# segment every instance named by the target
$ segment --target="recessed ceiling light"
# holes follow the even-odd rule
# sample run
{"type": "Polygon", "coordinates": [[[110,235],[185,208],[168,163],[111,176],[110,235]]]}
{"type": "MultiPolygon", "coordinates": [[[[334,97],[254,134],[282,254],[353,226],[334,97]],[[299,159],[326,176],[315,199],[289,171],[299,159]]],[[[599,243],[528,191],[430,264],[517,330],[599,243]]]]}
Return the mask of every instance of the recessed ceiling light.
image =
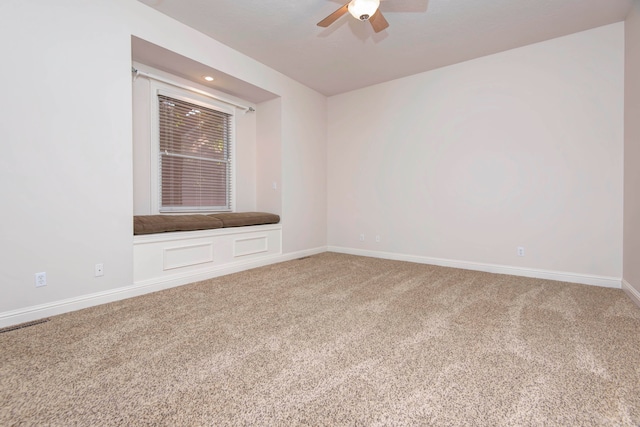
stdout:
{"type": "Polygon", "coordinates": [[[203,76],[203,77],[206,81],[210,81],[209,82],[214,80],[214,77],[208,76],[203,76]]]}

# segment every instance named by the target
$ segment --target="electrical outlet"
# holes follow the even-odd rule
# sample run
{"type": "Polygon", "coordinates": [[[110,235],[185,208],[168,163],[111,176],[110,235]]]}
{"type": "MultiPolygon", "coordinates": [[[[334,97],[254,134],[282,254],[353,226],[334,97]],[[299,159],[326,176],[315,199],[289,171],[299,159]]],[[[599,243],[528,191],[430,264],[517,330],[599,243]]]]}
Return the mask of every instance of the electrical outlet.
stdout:
{"type": "Polygon", "coordinates": [[[381,243],[381,239],[380,235],[376,235],[375,237],[375,241],[379,243],[380,241],[381,243]]]}
{"type": "Polygon", "coordinates": [[[104,267],[102,263],[97,263],[99,264],[95,264],[95,277],[103,276],[104,274],[104,267]]]}
{"type": "Polygon", "coordinates": [[[521,257],[524,257],[525,255],[525,251],[524,247],[517,247],[517,255],[521,257]]]}
{"type": "Polygon", "coordinates": [[[365,241],[365,235],[363,232],[361,235],[360,233],[359,240],[361,241],[365,241]]]}
{"type": "Polygon", "coordinates": [[[46,280],[46,272],[41,272],[39,273],[35,273],[35,286],[38,287],[42,287],[47,285],[46,280]]]}

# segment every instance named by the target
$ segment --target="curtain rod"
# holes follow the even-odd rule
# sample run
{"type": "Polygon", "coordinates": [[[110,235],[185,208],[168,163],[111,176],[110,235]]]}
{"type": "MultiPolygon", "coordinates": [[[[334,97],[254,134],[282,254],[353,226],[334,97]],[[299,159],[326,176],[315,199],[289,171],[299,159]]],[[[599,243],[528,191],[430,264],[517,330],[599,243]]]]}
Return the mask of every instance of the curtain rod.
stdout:
{"type": "Polygon", "coordinates": [[[131,71],[135,74],[134,79],[139,76],[165,83],[173,86],[194,92],[199,94],[227,104],[241,109],[245,110],[245,113],[257,111],[252,107],[248,107],[243,105],[237,104],[233,102],[218,96],[213,95],[207,92],[201,90],[176,83],[170,80],[141,71],[131,66],[131,71]]]}

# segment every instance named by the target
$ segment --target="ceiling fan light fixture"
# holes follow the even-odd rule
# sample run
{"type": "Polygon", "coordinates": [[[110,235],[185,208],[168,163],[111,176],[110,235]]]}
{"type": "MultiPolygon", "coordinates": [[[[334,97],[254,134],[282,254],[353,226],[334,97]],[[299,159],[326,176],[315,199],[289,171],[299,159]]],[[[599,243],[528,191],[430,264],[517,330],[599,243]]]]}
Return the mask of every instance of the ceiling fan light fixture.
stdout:
{"type": "Polygon", "coordinates": [[[352,0],[348,5],[348,10],[355,18],[363,21],[369,19],[377,10],[380,4],[380,0],[352,0]]]}

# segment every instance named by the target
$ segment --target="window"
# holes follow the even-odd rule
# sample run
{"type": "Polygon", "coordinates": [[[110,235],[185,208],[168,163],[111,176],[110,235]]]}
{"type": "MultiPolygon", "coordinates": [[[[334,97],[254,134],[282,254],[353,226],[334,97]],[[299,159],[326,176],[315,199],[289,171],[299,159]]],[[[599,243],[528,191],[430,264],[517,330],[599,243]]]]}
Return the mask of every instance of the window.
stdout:
{"type": "Polygon", "coordinates": [[[232,143],[233,115],[220,109],[213,105],[209,105],[190,99],[157,91],[158,139],[157,151],[158,159],[158,211],[165,212],[228,211],[232,210],[232,143]]]}

